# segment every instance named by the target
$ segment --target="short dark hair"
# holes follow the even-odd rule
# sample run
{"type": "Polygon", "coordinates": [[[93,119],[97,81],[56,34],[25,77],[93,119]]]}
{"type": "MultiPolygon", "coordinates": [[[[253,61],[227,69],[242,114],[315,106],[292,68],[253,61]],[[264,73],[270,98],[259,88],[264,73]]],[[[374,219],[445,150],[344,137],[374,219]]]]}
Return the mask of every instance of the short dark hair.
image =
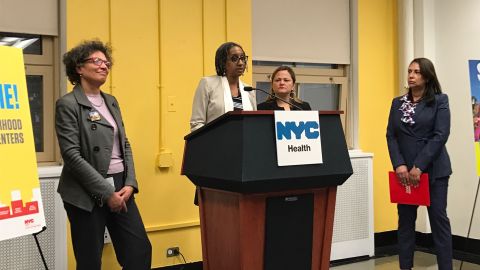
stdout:
{"type": "MultiPolygon", "coordinates": [[[[423,98],[427,104],[431,104],[435,99],[435,94],[441,94],[442,92],[441,86],[438,80],[435,69],[433,63],[429,59],[425,58],[416,58],[411,61],[410,65],[413,63],[417,63],[420,69],[420,73],[425,81],[425,90],[423,98]]],[[[409,89],[408,93],[411,99],[411,89],[409,89]]]]}
{"type": "Polygon", "coordinates": [[[215,62],[216,72],[218,76],[225,76],[226,72],[226,67],[227,57],[230,49],[234,47],[238,47],[243,51],[244,55],[245,53],[242,47],[238,44],[234,42],[228,42],[224,43],[217,49],[215,57],[215,62]]]}
{"type": "Polygon", "coordinates": [[[77,72],[77,67],[81,66],[90,55],[95,52],[99,51],[103,53],[109,62],[113,64],[112,53],[112,48],[108,43],[104,43],[99,40],[88,40],[82,42],[78,45],[63,55],[63,62],[65,66],[67,76],[69,81],[73,84],[80,84],[80,76],[77,72]]]}

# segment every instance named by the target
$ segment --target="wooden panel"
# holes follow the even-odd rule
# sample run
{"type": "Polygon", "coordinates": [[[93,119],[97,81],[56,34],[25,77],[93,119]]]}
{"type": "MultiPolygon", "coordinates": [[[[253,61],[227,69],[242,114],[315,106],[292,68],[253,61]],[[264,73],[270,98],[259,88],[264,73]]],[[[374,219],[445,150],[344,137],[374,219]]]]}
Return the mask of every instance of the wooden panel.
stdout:
{"type": "Polygon", "coordinates": [[[241,233],[240,237],[241,255],[241,270],[259,270],[263,269],[264,263],[265,222],[266,200],[265,196],[243,195],[240,201],[240,227],[241,233]]]}
{"type": "Polygon", "coordinates": [[[336,191],[336,187],[331,187],[327,189],[328,191],[327,195],[325,199],[326,207],[325,217],[323,221],[324,227],[323,236],[321,240],[323,244],[322,245],[321,260],[321,264],[319,269],[324,270],[329,269],[331,248],[332,239],[333,231],[333,224],[335,211],[336,191]]]}
{"type": "Polygon", "coordinates": [[[265,204],[268,197],[299,195],[307,193],[314,193],[314,203],[312,259],[312,270],[324,270],[329,269],[331,244],[332,240],[334,211],[335,207],[336,187],[331,187],[320,189],[285,191],[281,192],[259,193],[248,195],[205,188],[200,188],[200,209],[202,236],[203,270],[262,270],[264,266],[265,224],[265,204]]]}
{"type": "Polygon", "coordinates": [[[240,230],[239,226],[240,222],[239,207],[239,194],[206,189],[201,189],[201,200],[200,205],[202,213],[201,219],[202,229],[202,241],[204,253],[204,269],[207,270],[223,269],[240,270],[240,230]]]}

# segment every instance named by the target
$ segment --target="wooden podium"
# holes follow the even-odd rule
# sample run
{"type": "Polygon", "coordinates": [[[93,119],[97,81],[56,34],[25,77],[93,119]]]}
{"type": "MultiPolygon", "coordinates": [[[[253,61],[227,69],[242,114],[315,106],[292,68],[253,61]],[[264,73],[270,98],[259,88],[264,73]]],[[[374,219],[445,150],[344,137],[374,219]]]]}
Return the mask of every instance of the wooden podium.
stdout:
{"type": "Polygon", "coordinates": [[[339,116],[340,112],[319,112],[323,163],[317,164],[278,167],[277,163],[275,137],[274,116],[272,111],[256,111],[254,112],[230,112],[185,137],[186,143],[182,171],[194,184],[198,186],[203,259],[203,270],[316,270],[329,268],[336,194],[336,187],[344,183],[353,172],[339,116]]]}

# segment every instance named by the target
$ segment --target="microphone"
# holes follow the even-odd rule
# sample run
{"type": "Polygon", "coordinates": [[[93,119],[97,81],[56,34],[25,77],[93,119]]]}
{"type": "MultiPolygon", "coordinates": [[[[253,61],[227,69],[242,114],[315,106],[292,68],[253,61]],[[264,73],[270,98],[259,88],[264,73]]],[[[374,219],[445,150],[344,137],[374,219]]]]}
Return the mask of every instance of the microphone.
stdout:
{"type": "Polygon", "coordinates": [[[259,88],[255,88],[250,86],[245,86],[244,89],[244,91],[251,92],[249,91],[257,90],[262,92],[275,99],[278,99],[294,107],[299,110],[303,110],[302,108],[284,99],[279,97],[273,93],[270,93],[264,90],[259,88]]]}

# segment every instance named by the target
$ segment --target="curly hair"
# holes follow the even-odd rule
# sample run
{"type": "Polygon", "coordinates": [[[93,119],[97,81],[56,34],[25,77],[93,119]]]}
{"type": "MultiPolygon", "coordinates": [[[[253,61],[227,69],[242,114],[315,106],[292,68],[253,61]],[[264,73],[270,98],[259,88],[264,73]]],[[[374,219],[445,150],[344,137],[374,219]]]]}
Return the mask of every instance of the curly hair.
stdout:
{"type": "Polygon", "coordinates": [[[80,76],[77,71],[77,67],[82,66],[86,59],[93,53],[99,51],[103,53],[109,62],[113,62],[112,55],[112,49],[110,44],[101,42],[100,40],[88,40],[82,42],[78,45],[63,55],[63,62],[65,66],[66,72],[68,79],[71,83],[75,85],[80,83],[80,76]]]}
{"type": "Polygon", "coordinates": [[[227,58],[229,52],[231,48],[235,47],[239,47],[243,52],[245,55],[244,49],[238,44],[234,42],[228,42],[224,43],[217,49],[215,57],[215,62],[216,72],[218,76],[225,76],[226,72],[226,68],[227,58]]]}

